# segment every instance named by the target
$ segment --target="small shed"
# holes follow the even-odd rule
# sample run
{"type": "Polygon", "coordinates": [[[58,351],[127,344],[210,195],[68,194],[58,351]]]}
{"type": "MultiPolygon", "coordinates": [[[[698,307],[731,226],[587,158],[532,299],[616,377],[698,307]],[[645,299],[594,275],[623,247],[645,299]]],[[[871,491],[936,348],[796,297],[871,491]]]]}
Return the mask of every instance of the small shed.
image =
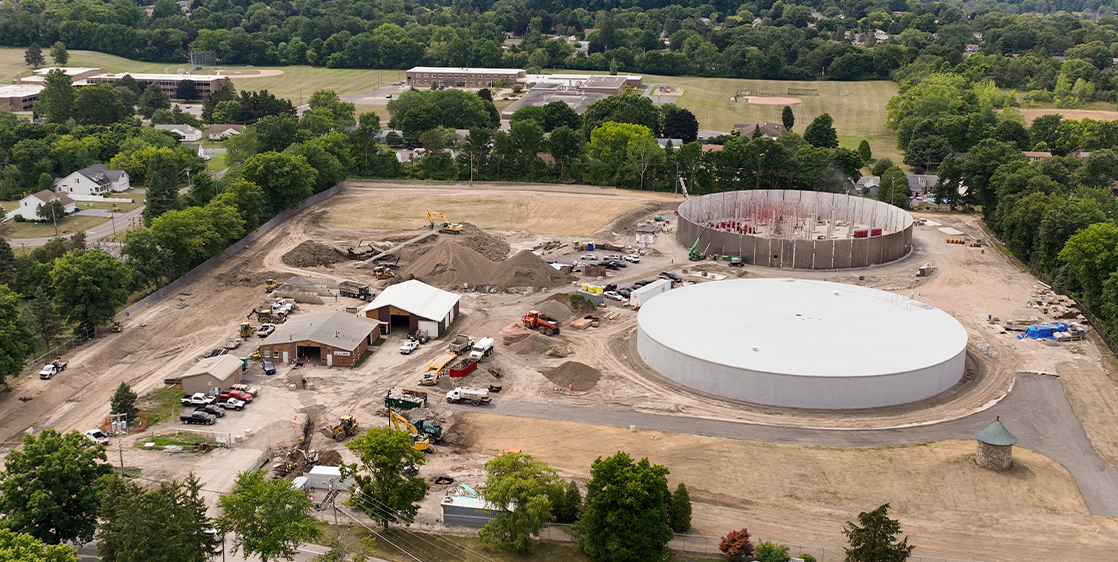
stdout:
{"type": "Polygon", "coordinates": [[[220,356],[202,359],[187,371],[182,377],[182,384],[184,395],[191,395],[195,393],[209,393],[216,389],[228,389],[231,385],[239,383],[245,364],[240,358],[230,355],[220,355],[220,356]]]}
{"type": "Polygon", "coordinates": [[[984,429],[976,433],[977,447],[975,461],[977,465],[988,470],[1002,471],[1010,469],[1012,459],[1012,449],[1018,438],[1010,433],[1002,423],[999,417],[984,429]]]}

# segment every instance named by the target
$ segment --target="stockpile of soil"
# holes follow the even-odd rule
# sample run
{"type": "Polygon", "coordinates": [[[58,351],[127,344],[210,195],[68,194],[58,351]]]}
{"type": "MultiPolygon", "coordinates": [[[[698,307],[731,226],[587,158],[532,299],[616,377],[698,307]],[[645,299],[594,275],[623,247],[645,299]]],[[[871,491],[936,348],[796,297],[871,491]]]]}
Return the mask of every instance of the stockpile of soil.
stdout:
{"type": "Polygon", "coordinates": [[[281,261],[285,264],[294,267],[313,267],[330,265],[348,260],[347,258],[331,247],[308,239],[282,256],[281,261]]]}
{"type": "Polygon", "coordinates": [[[574,317],[574,314],[568,306],[554,300],[545,300],[537,305],[537,310],[560,321],[565,325],[574,317]]]}
{"type": "Polygon", "coordinates": [[[328,450],[320,453],[319,460],[316,464],[323,466],[339,466],[342,461],[342,458],[340,452],[336,450],[328,450]]]}
{"type": "Polygon", "coordinates": [[[600,372],[596,369],[587,365],[573,361],[568,361],[551,370],[541,373],[551,382],[564,389],[569,388],[573,391],[588,391],[595,387],[601,376],[600,372]]]}
{"type": "Polygon", "coordinates": [[[493,261],[458,240],[444,239],[413,262],[399,269],[398,278],[415,278],[429,284],[446,288],[461,288],[465,286],[489,286],[501,289],[511,287],[551,288],[564,285],[574,280],[573,276],[559,272],[531,252],[523,251],[507,261],[493,261]]]}
{"type": "Polygon", "coordinates": [[[504,327],[500,333],[505,352],[521,355],[530,354],[541,354],[548,350],[553,343],[551,339],[517,324],[504,327]]]}
{"type": "Polygon", "coordinates": [[[470,223],[462,223],[463,230],[461,234],[448,236],[456,236],[462,244],[470,248],[493,261],[499,261],[503,260],[508,256],[510,248],[509,244],[503,240],[495,237],[482,230],[470,223]]]}

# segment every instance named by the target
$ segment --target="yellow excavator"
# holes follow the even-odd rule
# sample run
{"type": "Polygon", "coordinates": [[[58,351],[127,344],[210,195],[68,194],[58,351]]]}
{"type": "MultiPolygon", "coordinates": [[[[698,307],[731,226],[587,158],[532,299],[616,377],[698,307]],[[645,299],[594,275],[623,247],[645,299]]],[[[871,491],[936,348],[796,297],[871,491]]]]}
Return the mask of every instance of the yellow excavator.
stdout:
{"type": "Polygon", "coordinates": [[[428,219],[430,223],[430,228],[434,229],[438,222],[437,219],[441,220],[441,225],[439,229],[439,233],[456,234],[460,234],[463,230],[462,225],[457,223],[451,223],[447,217],[441,213],[434,211],[427,210],[426,213],[428,219]]]}
{"type": "Polygon", "coordinates": [[[341,416],[338,424],[330,428],[333,438],[337,441],[342,441],[348,436],[356,435],[357,431],[358,423],[353,416],[341,416]]]}
{"type": "Polygon", "coordinates": [[[391,425],[397,430],[402,431],[407,431],[413,440],[413,449],[420,451],[428,451],[430,443],[429,438],[418,430],[409,420],[389,410],[389,417],[391,425]]]}

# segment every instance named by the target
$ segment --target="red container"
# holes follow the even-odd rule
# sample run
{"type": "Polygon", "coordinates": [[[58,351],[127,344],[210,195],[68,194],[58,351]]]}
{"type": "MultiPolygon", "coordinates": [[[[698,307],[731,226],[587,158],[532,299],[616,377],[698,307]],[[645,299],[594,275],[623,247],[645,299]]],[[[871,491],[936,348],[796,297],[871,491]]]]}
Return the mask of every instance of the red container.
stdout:
{"type": "Polygon", "coordinates": [[[881,236],[882,234],[882,229],[880,228],[872,228],[870,231],[870,236],[881,236]]]}
{"type": "Polygon", "coordinates": [[[853,233],[853,238],[867,238],[869,234],[869,230],[865,229],[855,229],[853,233]]]}

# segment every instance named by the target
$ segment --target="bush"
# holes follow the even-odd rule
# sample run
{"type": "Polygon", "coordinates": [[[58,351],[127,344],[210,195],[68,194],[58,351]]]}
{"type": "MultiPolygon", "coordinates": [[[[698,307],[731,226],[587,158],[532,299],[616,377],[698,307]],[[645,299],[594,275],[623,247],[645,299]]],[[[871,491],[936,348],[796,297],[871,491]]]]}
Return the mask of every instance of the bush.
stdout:
{"type": "Polygon", "coordinates": [[[788,554],[789,546],[775,545],[768,541],[756,545],[754,552],[754,557],[757,562],[787,562],[791,559],[788,554]]]}
{"type": "Polygon", "coordinates": [[[817,562],[817,561],[812,555],[804,553],[802,553],[797,557],[803,560],[805,562],[817,562]]]}
{"type": "Polygon", "coordinates": [[[581,294],[573,293],[568,296],[570,303],[571,307],[577,310],[580,307],[581,303],[586,302],[586,299],[581,294]]]}
{"type": "Polygon", "coordinates": [[[746,528],[737,531],[733,531],[724,536],[721,541],[719,546],[719,550],[729,557],[737,559],[744,558],[750,556],[754,553],[754,546],[750,540],[750,536],[746,528]]]}

